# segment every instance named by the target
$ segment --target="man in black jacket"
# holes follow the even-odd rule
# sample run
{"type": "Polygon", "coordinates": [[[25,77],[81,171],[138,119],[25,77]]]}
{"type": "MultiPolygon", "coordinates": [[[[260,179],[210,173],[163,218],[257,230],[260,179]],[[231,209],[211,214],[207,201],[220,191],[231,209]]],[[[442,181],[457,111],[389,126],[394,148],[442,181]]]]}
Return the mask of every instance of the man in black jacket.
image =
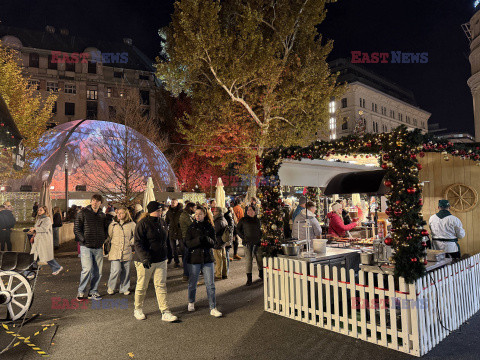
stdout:
{"type": "Polygon", "coordinates": [[[108,235],[108,222],[104,213],[100,208],[103,201],[102,195],[94,194],[91,199],[91,205],[84,208],[78,213],[75,219],[74,228],[75,239],[80,245],[80,250],[82,269],[78,291],[77,300],[81,301],[85,299],[85,290],[90,280],[90,290],[88,294],[88,299],[98,300],[102,299],[98,291],[98,287],[102,273],[103,261],[103,245],[108,235]]]}
{"type": "Polygon", "coordinates": [[[142,321],[146,318],[143,312],[143,305],[147,289],[152,275],[156,294],[157,300],[162,316],[162,321],[172,322],[178,319],[169,311],[166,299],[167,290],[166,286],[167,272],[167,240],[166,224],[161,217],[163,206],[159,203],[155,201],[151,201],[147,206],[148,216],[140,220],[136,225],[134,239],[135,249],[134,262],[137,274],[137,281],[135,293],[134,314],[135,318],[142,321]]]}
{"type": "MultiPolygon", "coordinates": [[[[180,267],[179,252],[179,245],[183,240],[182,236],[182,232],[179,225],[179,219],[181,214],[183,210],[183,204],[179,203],[177,199],[173,199],[171,203],[170,207],[166,214],[166,222],[168,226],[168,234],[173,258],[175,263],[174,267],[176,268],[180,267]]],[[[168,261],[171,262],[171,256],[168,261]]]]}
{"type": "Polygon", "coordinates": [[[12,251],[12,244],[10,239],[11,229],[15,226],[16,220],[11,210],[11,206],[8,202],[0,206],[0,241],[1,251],[4,251],[5,245],[6,243],[7,247],[7,251],[12,251]]]}

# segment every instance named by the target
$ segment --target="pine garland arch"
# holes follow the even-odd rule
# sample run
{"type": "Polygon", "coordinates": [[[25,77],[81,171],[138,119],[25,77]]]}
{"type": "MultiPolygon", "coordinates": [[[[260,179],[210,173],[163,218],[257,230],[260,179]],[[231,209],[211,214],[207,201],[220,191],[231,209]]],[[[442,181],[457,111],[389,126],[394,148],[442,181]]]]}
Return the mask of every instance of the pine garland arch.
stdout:
{"type": "Polygon", "coordinates": [[[317,141],[306,147],[281,147],[265,151],[262,158],[257,158],[257,168],[264,179],[258,188],[257,195],[261,202],[263,211],[262,224],[263,236],[261,246],[265,256],[276,256],[281,250],[281,241],[283,237],[283,218],[280,180],[278,174],[283,159],[300,160],[304,158],[311,159],[323,159],[331,155],[349,155],[378,154],[380,166],[386,170],[385,185],[391,187],[391,191],[387,196],[387,214],[392,225],[392,246],[396,251],[394,256],[395,266],[395,276],[404,277],[408,282],[412,282],[425,274],[425,249],[422,243],[422,238],[429,233],[423,228],[426,224],[421,213],[423,202],[421,197],[422,189],[418,174],[422,167],[417,157],[423,157],[426,152],[441,152],[446,159],[451,155],[475,161],[480,166],[480,144],[454,144],[446,140],[427,134],[422,134],[420,130],[409,131],[403,125],[389,133],[367,134],[360,136],[351,135],[332,141],[317,141]]]}

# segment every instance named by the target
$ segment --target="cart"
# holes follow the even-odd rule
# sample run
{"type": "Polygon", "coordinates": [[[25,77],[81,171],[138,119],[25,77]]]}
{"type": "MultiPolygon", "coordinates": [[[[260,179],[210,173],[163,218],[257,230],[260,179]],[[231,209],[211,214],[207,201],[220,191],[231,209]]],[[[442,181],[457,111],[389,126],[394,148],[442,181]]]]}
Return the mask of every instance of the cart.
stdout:
{"type": "Polygon", "coordinates": [[[23,252],[0,252],[0,307],[6,307],[7,311],[7,320],[16,320],[22,317],[29,309],[32,304],[33,298],[33,292],[31,282],[35,277],[36,273],[34,266],[35,266],[34,255],[23,252]],[[26,276],[34,278],[29,280],[26,276]]]}

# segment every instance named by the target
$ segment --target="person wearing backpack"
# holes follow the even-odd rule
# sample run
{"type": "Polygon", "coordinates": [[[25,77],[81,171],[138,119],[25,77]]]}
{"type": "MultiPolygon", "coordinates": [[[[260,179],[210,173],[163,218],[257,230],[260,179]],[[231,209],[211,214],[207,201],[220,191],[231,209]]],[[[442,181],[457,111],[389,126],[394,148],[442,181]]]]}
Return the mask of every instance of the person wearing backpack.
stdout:
{"type": "Polygon", "coordinates": [[[220,207],[216,207],[214,214],[215,242],[213,253],[215,258],[215,280],[220,280],[228,278],[226,250],[225,249],[226,243],[223,239],[227,240],[229,236],[228,223],[224,216],[226,209],[220,207]],[[225,233],[225,239],[223,236],[225,233]]]}

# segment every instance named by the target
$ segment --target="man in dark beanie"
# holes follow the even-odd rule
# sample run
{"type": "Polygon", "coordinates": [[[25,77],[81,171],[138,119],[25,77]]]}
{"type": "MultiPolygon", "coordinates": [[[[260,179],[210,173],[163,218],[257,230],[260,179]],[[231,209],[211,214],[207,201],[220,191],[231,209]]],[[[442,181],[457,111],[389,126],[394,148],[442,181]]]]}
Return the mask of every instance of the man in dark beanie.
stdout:
{"type": "Polygon", "coordinates": [[[146,318],[143,312],[143,305],[149,283],[152,275],[159,308],[162,314],[162,320],[168,322],[176,321],[177,317],[172,314],[169,309],[166,300],[167,290],[166,286],[167,274],[167,243],[168,239],[165,222],[161,217],[163,209],[163,205],[155,201],[151,201],[147,206],[148,215],[140,219],[136,225],[134,239],[135,249],[134,262],[137,273],[137,281],[135,293],[135,306],[134,315],[136,319],[143,320],[146,318]]]}
{"type": "Polygon", "coordinates": [[[460,219],[452,215],[449,210],[450,206],[449,201],[443,199],[439,201],[438,206],[439,212],[431,216],[429,220],[429,225],[431,232],[434,248],[438,250],[443,250],[447,253],[447,257],[456,258],[460,258],[461,255],[458,240],[466,236],[460,219]]]}

